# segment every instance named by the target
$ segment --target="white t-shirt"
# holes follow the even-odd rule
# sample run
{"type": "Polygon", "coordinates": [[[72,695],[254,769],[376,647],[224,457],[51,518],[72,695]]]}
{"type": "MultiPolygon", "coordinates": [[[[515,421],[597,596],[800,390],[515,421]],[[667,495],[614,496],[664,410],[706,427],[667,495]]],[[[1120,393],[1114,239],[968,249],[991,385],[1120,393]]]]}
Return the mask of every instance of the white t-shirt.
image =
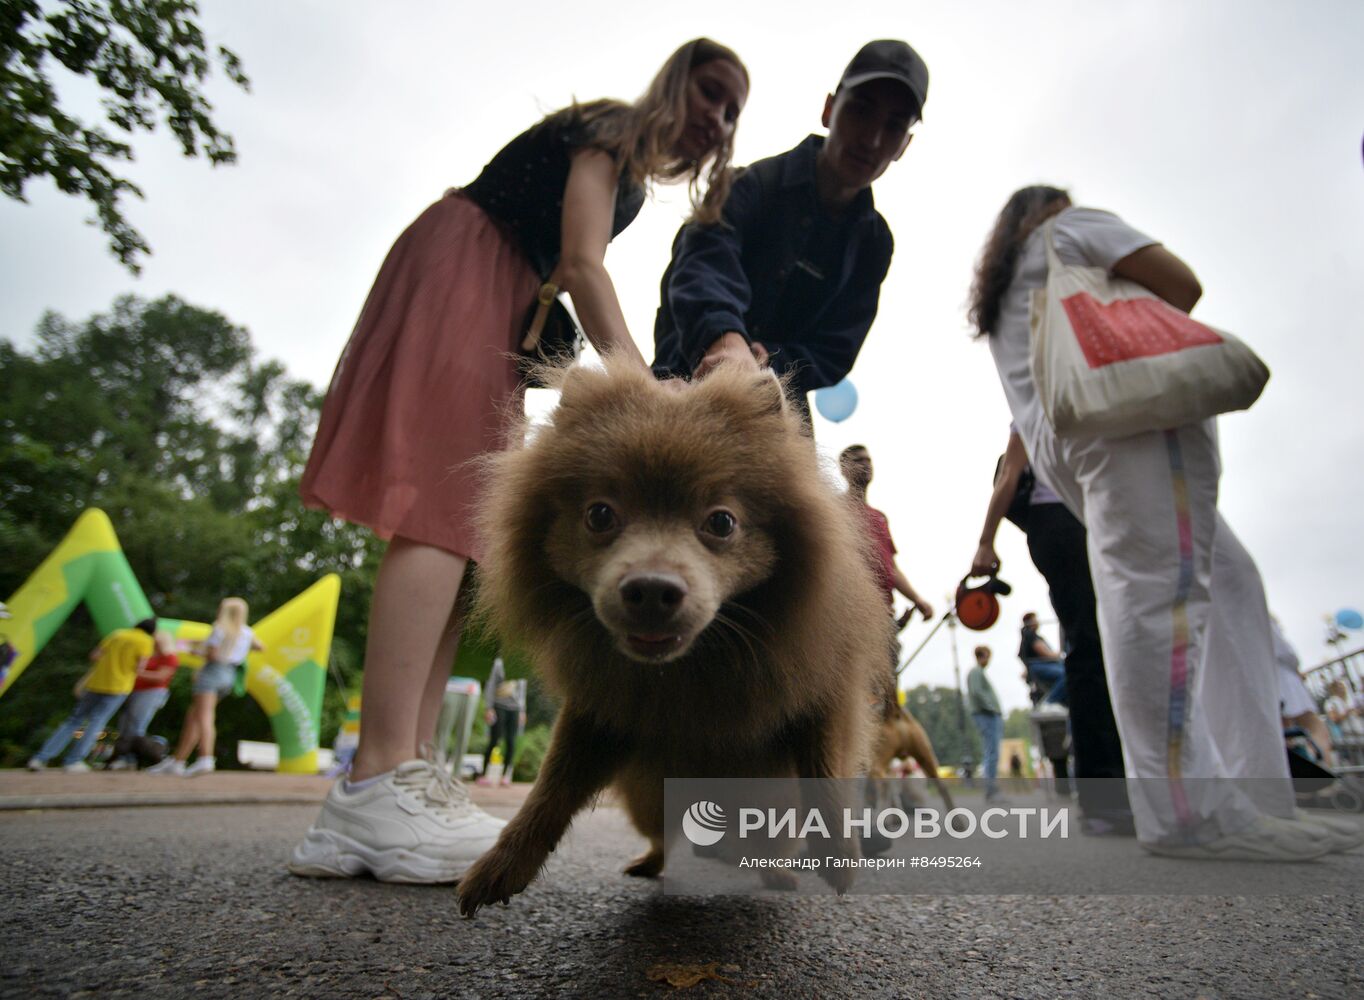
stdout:
{"type": "MultiPolygon", "coordinates": [[[[1044,287],[1048,270],[1042,227],[1038,227],[1024,242],[1013,280],[1001,300],[999,317],[988,340],[1009,408],[1035,470],[1055,466],[1052,450],[1055,436],[1047,425],[1030,369],[1030,308],[1033,290],[1044,287]]],[[[1098,209],[1070,207],[1056,216],[1055,245],[1062,263],[1100,267],[1106,270],[1135,251],[1159,242],[1126,224],[1116,214],[1098,209]]]]}
{"type": "Polygon", "coordinates": [[[215,626],[204,644],[208,647],[212,647],[217,651],[212,661],[235,665],[245,662],[251,648],[254,634],[249,626],[243,626],[231,648],[222,648],[223,632],[215,626]]]}
{"type": "Polygon", "coordinates": [[[1274,656],[1277,663],[1281,712],[1286,717],[1293,718],[1306,713],[1315,713],[1316,707],[1299,672],[1300,660],[1277,622],[1271,618],[1271,629],[1274,656]]]}

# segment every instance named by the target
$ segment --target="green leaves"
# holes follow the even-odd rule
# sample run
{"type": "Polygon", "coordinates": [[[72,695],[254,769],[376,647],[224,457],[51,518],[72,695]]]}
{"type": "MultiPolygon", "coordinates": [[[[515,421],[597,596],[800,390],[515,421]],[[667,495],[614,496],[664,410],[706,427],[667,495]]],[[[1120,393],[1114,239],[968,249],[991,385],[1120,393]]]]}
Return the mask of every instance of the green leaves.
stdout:
{"type": "MultiPolygon", "coordinates": [[[[222,596],[239,593],[261,614],[285,602],[329,571],[343,579],[333,662],[343,684],[354,683],[364,642],[372,583],[383,544],[370,531],[303,508],[297,490],[320,410],[321,394],[309,384],[291,379],[277,361],[256,359],[247,331],[220,314],[169,296],[151,302],[130,296],[118,299],[109,311],[76,322],[51,312],[40,321],[32,353],[0,343],[0,601],[17,589],[88,506],[108,511],[134,571],[159,615],[209,621],[222,596]]],[[[63,630],[0,705],[0,762],[20,760],[42,735],[40,721],[70,710],[70,682],[59,665],[81,661],[99,637],[80,626],[63,630]]],[[[268,721],[246,698],[218,719],[225,738],[270,738],[268,721]]],[[[181,691],[159,717],[153,731],[174,734],[189,694],[181,691]]],[[[344,700],[328,694],[323,736],[333,733],[344,700]]]]}
{"type": "MultiPolygon", "coordinates": [[[[196,21],[197,5],[193,0],[71,0],[47,5],[47,12],[34,0],[0,0],[0,192],[21,202],[29,179],[48,176],[63,193],[87,197],[116,257],[132,272],[138,273],[140,256],[151,253],[149,244],[124,216],[119,202],[124,194],[144,196],[138,187],[112,170],[113,163],[133,160],[132,146],[97,125],[89,125],[64,112],[49,73],[49,59],[74,75],[91,77],[104,93],[101,103],[107,123],[120,132],[154,131],[161,117],[188,158],[204,154],[214,166],[235,162],[236,152],[231,135],[218,129],[211,117],[212,107],[200,89],[213,64],[196,21]]],[[[220,45],[215,54],[227,78],[248,91],[249,82],[236,55],[220,45]]]]}

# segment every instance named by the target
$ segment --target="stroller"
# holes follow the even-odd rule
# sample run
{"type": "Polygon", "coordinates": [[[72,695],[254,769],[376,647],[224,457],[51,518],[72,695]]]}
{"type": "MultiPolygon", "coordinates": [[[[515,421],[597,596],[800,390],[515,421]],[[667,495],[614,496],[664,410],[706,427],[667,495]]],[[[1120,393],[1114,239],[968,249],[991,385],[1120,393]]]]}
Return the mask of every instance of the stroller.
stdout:
{"type": "Polygon", "coordinates": [[[1322,750],[1304,729],[1294,726],[1284,731],[1290,775],[1299,806],[1355,813],[1364,812],[1364,798],[1352,775],[1335,771],[1325,766],[1325,756],[1322,750]]]}
{"type": "Polygon", "coordinates": [[[1068,709],[1059,704],[1050,704],[1041,708],[1049,687],[1039,681],[1029,670],[1026,675],[1032,709],[1029,716],[1033,735],[1033,744],[1050,763],[1054,778],[1053,790],[1059,797],[1068,797],[1071,793],[1070,768],[1071,744],[1068,709]]]}

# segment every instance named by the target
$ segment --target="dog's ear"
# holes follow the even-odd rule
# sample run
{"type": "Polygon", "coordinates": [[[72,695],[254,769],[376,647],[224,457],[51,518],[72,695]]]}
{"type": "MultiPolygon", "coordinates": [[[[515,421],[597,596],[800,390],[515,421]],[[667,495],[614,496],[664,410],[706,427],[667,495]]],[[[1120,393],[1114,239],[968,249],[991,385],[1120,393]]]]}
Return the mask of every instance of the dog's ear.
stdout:
{"type": "Polygon", "coordinates": [[[651,372],[622,359],[608,357],[602,367],[574,364],[562,370],[554,386],[559,390],[559,399],[552,418],[554,425],[560,428],[575,426],[579,420],[595,424],[600,422],[603,414],[617,411],[660,390],[651,372]]]}
{"type": "Polygon", "coordinates": [[[782,414],[788,410],[788,403],[784,389],[784,385],[780,378],[768,368],[757,377],[755,393],[762,412],[772,414],[782,414]]]}
{"type": "Polygon", "coordinates": [[[694,386],[698,391],[738,419],[749,420],[783,416],[790,410],[785,395],[783,382],[769,370],[755,374],[726,365],[722,365],[694,386]]]}

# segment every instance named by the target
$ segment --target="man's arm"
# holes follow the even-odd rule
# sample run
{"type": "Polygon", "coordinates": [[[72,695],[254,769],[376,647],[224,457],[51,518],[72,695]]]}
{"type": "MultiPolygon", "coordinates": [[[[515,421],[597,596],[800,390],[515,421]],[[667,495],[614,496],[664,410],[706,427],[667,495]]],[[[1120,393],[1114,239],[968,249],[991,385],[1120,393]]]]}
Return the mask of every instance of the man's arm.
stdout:
{"type": "Polygon", "coordinates": [[[743,250],[761,215],[764,194],[756,172],[749,170],[737,177],[725,203],[722,222],[706,225],[692,223],[684,226],[675,243],[671,275],[665,290],[686,368],[696,371],[711,348],[724,338],[726,346],[735,347],[735,338],[747,345],[748,339],[744,318],[752,299],[752,289],[743,265],[743,250]]]}
{"type": "Polygon", "coordinates": [[[888,269],[893,251],[893,240],[888,228],[880,227],[872,244],[860,253],[848,281],[830,304],[811,339],[805,342],[786,341],[762,345],[771,353],[771,366],[780,376],[794,371],[793,390],[802,393],[832,385],[842,380],[852,368],[878,311],[880,290],[888,269]]]}
{"type": "Polygon", "coordinates": [[[976,712],[980,703],[980,676],[974,669],[968,672],[967,681],[967,711],[972,714],[976,712]]]}
{"type": "Polygon", "coordinates": [[[892,582],[895,590],[908,599],[920,613],[926,621],[931,620],[934,613],[932,606],[919,596],[898,566],[892,563],[892,582]]]}
{"type": "Polygon", "coordinates": [[[1040,635],[1035,635],[1032,645],[1032,650],[1035,656],[1040,659],[1059,661],[1061,658],[1040,635]]]}

